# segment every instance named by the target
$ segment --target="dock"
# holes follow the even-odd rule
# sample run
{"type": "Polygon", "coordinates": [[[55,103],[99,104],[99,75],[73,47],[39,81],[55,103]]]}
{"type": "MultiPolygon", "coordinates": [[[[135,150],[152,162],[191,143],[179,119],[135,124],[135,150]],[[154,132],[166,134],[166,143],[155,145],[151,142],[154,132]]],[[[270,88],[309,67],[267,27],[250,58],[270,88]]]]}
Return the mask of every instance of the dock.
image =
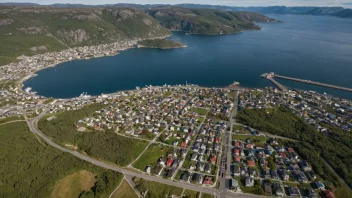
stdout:
{"type": "MultiPolygon", "coordinates": [[[[270,80],[276,85],[277,82],[273,79],[275,77],[288,80],[304,83],[309,84],[325,87],[341,90],[346,91],[352,92],[352,88],[348,88],[334,85],[327,84],[325,83],[315,82],[310,80],[306,80],[302,79],[289,77],[276,74],[273,72],[269,72],[271,73],[266,73],[260,76],[266,78],[269,80],[270,80]],[[276,82],[273,82],[274,81],[276,82]]],[[[281,89],[278,85],[277,86],[281,89]]]]}
{"type": "Polygon", "coordinates": [[[270,73],[265,73],[260,76],[264,78],[265,78],[272,82],[275,85],[283,92],[285,92],[289,90],[284,86],[279,83],[273,78],[276,75],[272,72],[270,73]]]}

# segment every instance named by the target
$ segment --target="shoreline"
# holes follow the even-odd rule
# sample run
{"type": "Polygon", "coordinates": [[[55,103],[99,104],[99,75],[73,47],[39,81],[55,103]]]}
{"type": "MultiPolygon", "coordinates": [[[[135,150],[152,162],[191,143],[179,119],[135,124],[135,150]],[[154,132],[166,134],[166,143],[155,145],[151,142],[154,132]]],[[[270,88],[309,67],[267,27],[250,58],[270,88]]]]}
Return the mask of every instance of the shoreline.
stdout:
{"type": "MultiPolygon", "coordinates": [[[[123,42],[131,42],[135,44],[130,45],[130,46],[118,49],[113,49],[117,51],[116,52],[107,54],[100,56],[93,55],[90,57],[74,58],[58,62],[44,66],[41,68],[35,70],[28,74],[24,77],[20,79],[15,82],[17,86],[22,93],[27,93],[23,90],[24,86],[24,83],[29,80],[39,75],[37,73],[45,69],[46,69],[58,66],[60,64],[76,60],[87,60],[97,58],[119,55],[121,51],[124,51],[129,49],[138,48],[138,42],[141,41],[146,40],[165,39],[171,36],[172,34],[156,37],[135,39],[131,40],[121,41],[109,44],[102,44],[90,46],[86,46],[71,48],[62,51],[56,52],[47,52],[49,53],[60,54],[68,50],[73,49],[77,50],[77,49],[89,47],[89,48],[102,46],[103,45],[111,46],[116,45],[123,42]]],[[[27,57],[25,58],[29,58],[42,55],[45,55],[45,53],[43,54],[38,54],[33,56],[27,57]]],[[[4,66],[4,67],[13,64],[11,63],[9,64],[4,66]]],[[[151,48],[152,50],[152,47],[144,47],[147,48],[151,48]]],[[[42,97],[49,98],[45,96],[44,96],[42,97]]]]}

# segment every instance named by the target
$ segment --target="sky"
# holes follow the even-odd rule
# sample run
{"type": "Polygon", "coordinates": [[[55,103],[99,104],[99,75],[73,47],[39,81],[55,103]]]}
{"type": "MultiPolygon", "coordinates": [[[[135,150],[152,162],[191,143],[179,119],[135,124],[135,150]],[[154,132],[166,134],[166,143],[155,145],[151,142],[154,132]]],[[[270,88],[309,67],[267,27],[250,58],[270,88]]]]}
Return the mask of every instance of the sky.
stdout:
{"type": "Polygon", "coordinates": [[[128,3],[143,4],[178,4],[183,3],[206,4],[216,5],[239,6],[272,6],[276,5],[295,6],[322,6],[320,7],[326,6],[328,7],[333,6],[352,7],[352,0],[98,0],[38,0],[29,0],[25,1],[17,0],[0,0],[0,2],[28,2],[37,3],[45,5],[56,3],[61,3],[84,4],[92,5],[103,4],[128,3]]]}

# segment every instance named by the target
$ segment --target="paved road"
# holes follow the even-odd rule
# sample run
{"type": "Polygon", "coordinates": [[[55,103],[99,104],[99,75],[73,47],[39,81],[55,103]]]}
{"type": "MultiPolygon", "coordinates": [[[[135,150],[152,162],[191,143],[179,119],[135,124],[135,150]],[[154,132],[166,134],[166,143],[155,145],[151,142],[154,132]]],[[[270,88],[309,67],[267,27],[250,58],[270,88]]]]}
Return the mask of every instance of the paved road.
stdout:
{"type": "Polygon", "coordinates": [[[214,188],[209,188],[196,185],[188,183],[177,182],[159,177],[138,173],[128,170],[122,168],[115,165],[109,164],[92,158],[88,156],[82,154],[76,151],[73,151],[63,147],[55,143],[49,138],[40,131],[37,127],[38,121],[46,114],[47,110],[45,111],[35,118],[31,120],[26,120],[27,123],[32,133],[33,133],[37,136],[41,137],[46,143],[55,148],[68,153],[97,166],[119,172],[124,174],[130,177],[137,177],[169,185],[196,191],[213,195],[216,197],[239,197],[252,198],[259,197],[256,195],[247,194],[243,193],[222,192],[214,188]]]}
{"type": "Polygon", "coordinates": [[[220,189],[220,197],[226,197],[226,194],[228,194],[230,186],[229,182],[232,177],[231,176],[231,162],[232,154],[231,156],[232,140],[232,131],[233,125],[235,122],[234,117],[235,117],[237,113],[238,101],[238,96],[239,92],[237,90],[236,93],[234,101],[234,108],[230,114],[230,123],[229,121],[230,126],[230,130],[226,132],[226,134],[223,139],[224,152],[223,154],[222,165],[222,169],[220,177],[221,177],[219,191],[220,189]]]}
{"type": "Polygon", "coordinates": [[[137,177],[162,183],[170,185],[197,191],[214,195],[219,191],[217,189],[201,187],[193,184],[187,183],[176,182],[158,177],[138,173],[121,168],[117,166],[105,163],[95,159],[93,159],[76,151],[73,151],[63,147],[55,143],[50,139],[46,136],[36,127],[38,122],[46,113],[46,111],[42,113],[37,117],[32,120],[31,121],[27,120],[27,123],[31,131],[36,135],[37,135],[43,139],[47,144],[60,150],[71,154],[83,160],[98,166],[108,169],[112,170],[117,171],[126,175],[137,177]]]}

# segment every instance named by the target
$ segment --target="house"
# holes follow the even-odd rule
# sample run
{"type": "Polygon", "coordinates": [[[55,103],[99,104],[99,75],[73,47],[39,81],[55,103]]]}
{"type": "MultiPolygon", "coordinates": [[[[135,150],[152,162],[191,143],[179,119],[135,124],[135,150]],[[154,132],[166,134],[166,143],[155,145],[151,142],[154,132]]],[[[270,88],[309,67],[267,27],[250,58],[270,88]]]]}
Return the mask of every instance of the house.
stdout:
{"type": "Polygon", "coordinates": [[[172,164],[172,168],[177,168],[179,164],[179,159],[175,159],[172,164]]]}
{"type": "Polygon", "coordinates": [[[198,155],[197,153],[193,153],[191,157],[192,162],[193,161],[197,161],[198,155]]]}
{"type": "Polygon", "coordinates": [[[217,158],[214,154],[210,159],[211,164],[216,164],[216,162],[217,158]]]}
{"type": "Polygon", "coordinates": [[[301,168],[305,171],[309,171],[312,170],[308,163],[305,161],[301,161],[298,163],[301,168]]]}
{"type": "Polygon", "coordinates": [[[239,156],[240,150],[238,149],[234,149],[234,152],[235,156],[239,156]]]}
{"type": "Polygon", "coordinates": [[[320,181],[316,181],[318,182],[313,182],[312,185],[315,189],[324,190],[325,190],[325,185],[320,181]]]}
{"type": "Polygon", "coordinates": [[[255,161],[253,160],[249,160],[247,163],[248,166],[254,167],[255,165],[255,161]]]}
{"type": "Polygon", "coordinates": [[[233,171],[235,176],[240,176],[241,170],[239,166],[234,166],[234,171],[233,171]]]}
{"type": "Polygon", "coordinates": [[[333,192],[329,190],[324,190],[326,191],[322,191],[320,194],[322,198],[335,198],[335,196],[333,192]]]}
{"type": "Polygon", "coordinates": [[[145,169],[145,172],[149,174],[151,173],[151,167],[147,165],[145,169]]]}
{"type": "Polygon", "coordinates": [[[186,141],[182,141],[181,146],[183,148],[185,148],[187,145],[186,141]]]}
{"type": "Polygon", "coordinates": [[[276,170],[271,169],[270,172],[271,178],[274,179],[279,179],[278,175],[276,170]]]}
{"type": "Polygon", "coordinates": [[[161,173],[163,169],[163,166],[159,165],[155,167],[157,168],[154,169],[154,174],[160,176],[161,173]]]}
{"type": "Polygon", "coordinates": [[[235,157],[234,160],[235,163],[240,163],[241,162],[241,158],[239,157],[235,157]]]}
{"type": "Polygon", "coordinates": [[[307,187],[306,189],[306,193],[308,197],[309,198],[318,198],[318,196],[314,190],[310,187],[307,187]]]}
{"type": "Polygon", "coordinates": [[[185,182],[188,182],[189,174],[187,171],[184,171],[181,176],[180,179],[181,180],[185,182]]]}
{"type": "Polygon", "coordinates": [[[300,193],[298,188],[294,187],[292,187],[288,186],[287,189],[288,194],[289,196],[300,197],[300,193]]]}
{"type": "Polygon", "coordinates": [[[248,169],[249,176],[252,178],[254,178],[255,177],[257,173],[256,173],[255,169],[250,169],[252,168],[248,169]]]}
{"type": "Polygon", "coordinates": [[[265,183],[264,185],[265,195],[268,196],[272,196],[272,189],[270,184],[269,183],[265,183]]]}
{"type": "Polygon", "coordinates": [[[290,180],[289,179],[289,175],[287,174],[285,169],[278,169],[277,171],[279,176],[281,180],[286,181],[290,180]]]}
{"type": "Polygon", "coordinates": [[[248,187],[253,187],[254,185],[254,179],[248,177],[246,178],[245,179],[245,186],[248,187]]]}
{"type": "Polygon", "coordinates": [[[158,164],[160,164],[158,165],[165,166],[165,159],[161,157],[160,159],[159,157],[158,164]]]}
{"type": "Polygon", "coordinates": [[[235,179],[231,179],[231,190],[237,191],[241,189],[240,188],[238,181],[235,179]]]}
{"type": "Polygon", "coordinates": [[[206,164],[204,168],[204,171],[210,174],[211,172],[211,165],[210,164],[206,164]]]}
{"type": "Polygon", "coordinates": [[[286,194],[284,194],[284,189],[282,184],[280,183],[273,183],[273,190],[276,196],[282,197],[286,194]]]}
{"type": "Polygon", "coordinates": [[[185,158],[187,154],[187,150],[185,149],[181,149],[181,152],[182,158],[185,158]]]}
{"type": "Polygon", "coordinates": [[[167,175],[165,175],[169,178],[171,178],[174,174],[176,171],[176,169],[174,168],[172,168],[167,171],[167,175]]]}
{"type": "Polygon", "coordinates": [[[212,178],[210,177],[205,177],[204,181],[203,182],[204,185],[212,185],[212,178]]]}
{"type": "Polygon", "coordinates": [[[172,159],[174,158],[169,157],[166,163],[167,164],[165,165],[170,167],[172,164],[174,160],[172,159]]]}

